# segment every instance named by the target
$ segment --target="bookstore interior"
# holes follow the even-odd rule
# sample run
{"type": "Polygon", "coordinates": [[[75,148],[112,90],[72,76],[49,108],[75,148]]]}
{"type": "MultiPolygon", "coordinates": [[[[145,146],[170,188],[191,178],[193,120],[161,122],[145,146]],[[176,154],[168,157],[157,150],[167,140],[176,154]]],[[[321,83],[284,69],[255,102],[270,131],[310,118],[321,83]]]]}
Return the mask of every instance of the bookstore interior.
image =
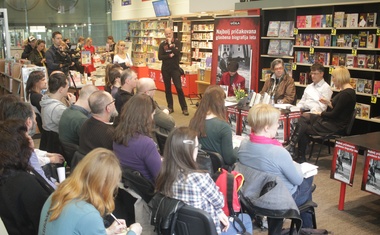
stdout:
{"type": "MultiPolygon", "coordinates": [[[[53,1],[16,1],[4,0],[0,13],[1,33],[6,36],[1,38],[0,68],[1,72],[0,94],[15,93],[24,97],[23,82],[34,68],[28,65],[28,60],[20,60],[25,39],[32,35],[38,39],[46,40],[46,48],[50,47],[52,32],[59,31],[75,45],[79,36],[91,37],[96,48],[94,63],[98,69],[92,74],[92,82],[99,86],[104,84],[105,65],[111,61],[107,54],[109,47],[106,41],[108,35],[113,35],[116,42],[124,39],[128,42],[127,48],[139,77],[150,77],[154,79],[159,90],[165,90],[160,70],[161,62],[158,58],[158,48],[161,41],[165,40],[164,29],[171,26],[175,36],[181,43],[181,56],[180,63],[185,72],[181,82],[186,97],[199,97],[209,85],[218,83],[222,72],[218,65],[224,54],[231,60],[237,60],[240,65],[239,71],[246,79],[245,93],[259,92],[263,86],[265,79],[271,76],[270,62],[276,58],[280,58],[284,60],[287,73],[292,76],[295,82],[297,98],[300,99],[306,86],[311,83],[309,71],[312,64],[318,62],[325,67],[325,79],[331,86],[333,92],[337,92],[331,79],[331,73],[336,66],[346,66],[351,74],[351,84],[357,91],[357,114],[353,133],[360,134],[380,130],[380,104],[376,101],[380,94],[380,22],[375,9],[380,9],[380,3],[376,1],[365,1],[357,2],[336,0],[337,4],[327,3],[309,7],[301,6],[266,6],[268,1],[242,1],[235,3],[235,8],[221,11],[181,14],[173,0],[150,1],[146,0],[123,1],[106,0],[100,4],[99,1],[67,1],[58,4],[53,1]],[[138,7],[136,12],[145,11],[150,17],[142,18],[136,17],[119,20],[125,9],[129,12],[138,7]],[[46,11],[45,17],[36,17],[46,11]]],[[[79,73],[74,73],[75,82],[80,86],[84,79],[79,73]]]]}

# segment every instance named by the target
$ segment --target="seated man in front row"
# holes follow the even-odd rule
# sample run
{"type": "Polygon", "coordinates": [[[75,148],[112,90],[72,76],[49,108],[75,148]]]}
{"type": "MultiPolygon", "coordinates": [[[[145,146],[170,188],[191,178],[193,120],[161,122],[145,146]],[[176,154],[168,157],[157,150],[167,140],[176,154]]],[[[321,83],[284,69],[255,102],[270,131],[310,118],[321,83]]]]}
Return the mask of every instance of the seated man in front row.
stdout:
{"type": "Polygon", "coordinates": [[[274,102],[280,104],[295,104],[296,98],[296,91],[294,81],[285,71],[284,63],[282,59],[276,59],[271,62],[270,68],[272,72],[272,76],[266,80],[262,89],[260,93],[262,96],[265,92],[274,97],[274,102]]]}
{"type": "Polygon", "coordinates": [[[330,85],[325,82],[324,77],[324,66],[318,63],[316,63],[311,66],[311,70],[310,75],[313,82],[307,86],[301,99],[296,106],[299,107],[303,110],[309,110],[314,113],[321,113],[327,109],[327,105],[319,101],[322,97],[326,100],[330,100],[333,92],[332,91],[330,85]]]}

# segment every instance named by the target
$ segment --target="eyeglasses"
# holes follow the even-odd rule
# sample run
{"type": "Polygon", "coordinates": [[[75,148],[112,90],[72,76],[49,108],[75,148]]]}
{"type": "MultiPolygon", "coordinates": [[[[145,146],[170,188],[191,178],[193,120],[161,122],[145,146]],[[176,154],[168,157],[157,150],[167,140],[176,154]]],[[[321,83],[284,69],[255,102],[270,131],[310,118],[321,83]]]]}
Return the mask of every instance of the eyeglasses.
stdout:
{"type": "Polygon", "coordinates": [[[110,105],[115,102],[115,99],[113,99],[113,101],[107,104],[106,107],[110,105]]]}
{"type": "Polygon", "coordinates": [[[273,69],[276,71],[283,70],[284,70],[284,67],[278,67],[273,69]]]}
{"type": "Polygon", "coordinates": [[[322,73],[319,72],[310,72],[311,77],[313,75],[317,75],[322,73]]]}

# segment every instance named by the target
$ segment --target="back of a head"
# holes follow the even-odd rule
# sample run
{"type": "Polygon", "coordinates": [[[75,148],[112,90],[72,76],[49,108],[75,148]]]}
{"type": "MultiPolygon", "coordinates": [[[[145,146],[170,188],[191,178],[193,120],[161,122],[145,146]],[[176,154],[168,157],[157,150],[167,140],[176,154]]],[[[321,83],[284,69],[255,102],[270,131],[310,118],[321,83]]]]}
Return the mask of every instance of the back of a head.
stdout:
{"type": "Polygon", "coordinates": [[[4,118],[5,120],[18,119],[23,120],[25,123],[28,118],[33,118],[33,109],[30,103],[29,103],[21,101],[17,102],[12,102],[9,106],[7,110],[4,110],[4,118]]]}
{"type": "Polygon", "coordinates": [[[82,87],[82,88],[79,92],[79,99],[82,100],[88,100],[89,96],[94,92],[99,90],[95,85],[89,84],[82,87]]]}
{"type": "Polygon", "coordinates": [[[339,85],[340,87],[350,82],[350,78],[351,78],[349,70],[345,67],[343,66],[339,66],[333,70],[332,75],[335,79],[336,83],[335,85],[339,85]]]}
{"type": "Polygon", "coordinates": [[[251,127],[254,133],[255,132],[256,133],[262,131],[266,126],[270,126],[277,122],[279,118],[281,113],[280,111],[269,104],[257,104],[252,107],[249,111],[248,118],[248,123],[251,127]]]}
{"type": "Polygon", "coordinates": [[[238,62],[233,60],[234,61],[232,61],[228,64],[227,68],[229,72],[235,72],[239,69],[239,65],[238,62]]]}
{"type": "Polygon", "coordinates": [[[109,72],[109,83],[113,85],[114,85],[116,79],[121,77],[122,69],[121,67],[117,68],[112,68],[109,72]]]}
{"type": "Polygon", "coordinates": [[[156,86],[154,80],[150,78],[140,78],[137,83],[136,90],[137,90],[137,94],[141,94],[145,92],[156,88],[156,86]]]}
{"type": "Polygon", "coordinates": [[[203,95],[203,96],[198,109],[200,108],[201,109],[205,112],[211,112],[219,117],[220,114],[224,114],[222,115],[224,118],[225,108],[224,101],[226,97],[224,90],[219,86],[217,85],[212,85],[208,87],[203,95]]]}
{"type": "Polygon", "coordinates": [[[19,97],[12,94],[6,94],[8,95],[4,95],[0,96],[0,121],[6,120],[5,119],[5,113],[13,103],[16,103],[21,101],[21,99],[19,97]]]}
{"type": "Polygon", "coordinates": [[[52,73],[49,78],[48,84],[48,88],[49,92],[53,94],[57,92],[59,88],[64,87],[66,87],[68,81],[67,80],[67,76],[63,73],[52,73]]]}
{"type": "Polygon", "coordinates": [[[121,85],[123,86],[125,83],[127,79],[131,79],[135,77],[136,76],[137,76],[135,72],[134,71],[130,69],[125,69],[127,70],[123,70],[123,72],[122,72],[120,77],[121,79],[121,85]]]}
{"type": "Polygon", "coordinates": [[[100,90],[94,92],[89,96],[88,100],[91,113],[96,114],[100,114],[106,111],[106,107],[111,101],[112,103],[112,96],[107,92],[100,90]]]}

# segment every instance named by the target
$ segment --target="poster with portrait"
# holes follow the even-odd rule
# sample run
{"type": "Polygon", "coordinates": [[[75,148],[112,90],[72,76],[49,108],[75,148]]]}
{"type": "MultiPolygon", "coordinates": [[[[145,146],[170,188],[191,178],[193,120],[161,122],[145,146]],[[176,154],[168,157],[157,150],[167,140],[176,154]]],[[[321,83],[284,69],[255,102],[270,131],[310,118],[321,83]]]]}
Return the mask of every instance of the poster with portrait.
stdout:
{"type": "Polygon", "coordinates": [[[375,194],[380,195],[380,182],[379,178],[380,170],[380,151],[370,150],[371,149],[367,150],[365,158],[365,162],[363,174],[362,183],[361,189],[375,194]]]}
{"type": "Polygon", "coordinates": [[[91,52],[89,51],[81,51],[81,62],[83,66],[91,65],[91,52]]]}
{"type": "Polygon", "coordinates": [[[358,152],[357,146],[341,141],[336,141],[332,163],[330,178],[340,181],[347,184],[351,186],[353,185],[354,175],[356,164],[358,152]]]}
{"type": "Polygon", "coordinates": [[[131,1],[133,0],[121,0],[121,6],[124,6],[131,5],[131,1]]]}
{"type": "Polygon", "coordinates": [[[246,16],[242,17],[215,18],[213,44],[213,49],[211,77],[211,84],[218,84],[222,75],[226,71],[226,67],[230,61],[236,61],[239,65],[238,74],[243,76],[246,82],[245,87],[247,91],[252,89],[256,91],[258,90],[258,73],[259,55],[260,33],[260,16],[246,16]]]}

